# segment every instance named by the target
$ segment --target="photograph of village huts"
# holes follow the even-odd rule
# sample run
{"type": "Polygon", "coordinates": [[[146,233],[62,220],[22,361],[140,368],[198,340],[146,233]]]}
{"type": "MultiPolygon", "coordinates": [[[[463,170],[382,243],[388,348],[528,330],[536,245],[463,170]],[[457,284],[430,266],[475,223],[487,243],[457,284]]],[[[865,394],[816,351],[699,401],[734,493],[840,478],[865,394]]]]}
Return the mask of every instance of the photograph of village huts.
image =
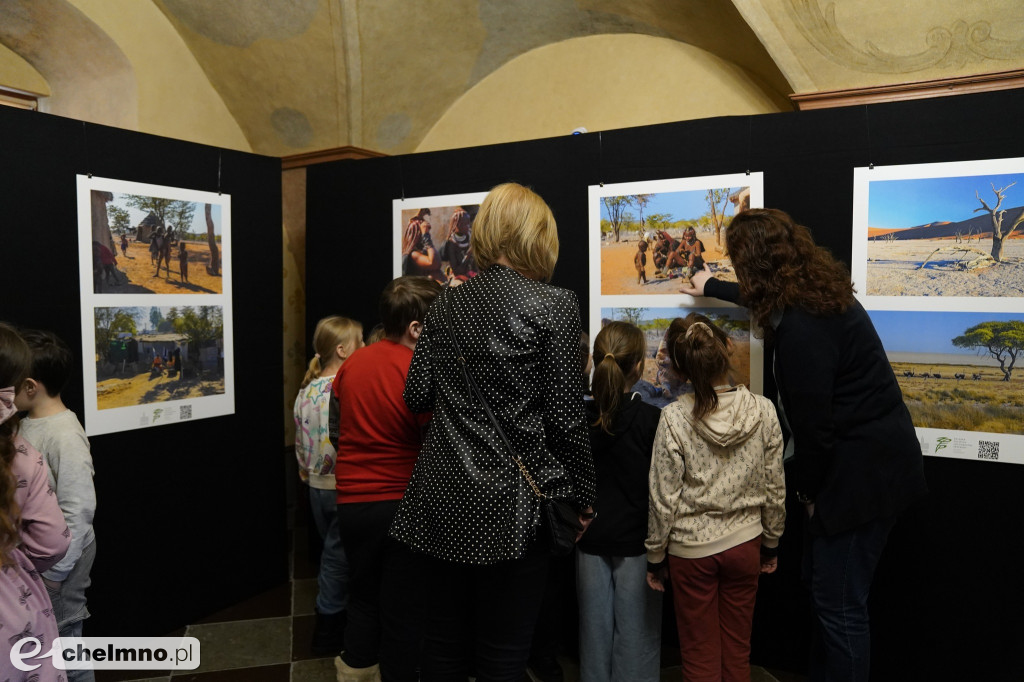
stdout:
{"type": "MultiPolygon", "coordinates": [[[[859,220],[867,221],[856,234],[858,239],[866,239],[866,294],[872,296],[1024,297],[1024,159],[1016,164],[1021,171],[1005,173],[976,172],[934,177],[934,164],[929,164],[928,177],[913,177],[915,167],[898,167],[896,174],[910,177],[885,178],[884,169],[857,169],[854,188],[859,198],[866,195],[867,205],[859,220]]],[[[953,171],[967,164],[945,164],[953,171]]],[[[977,161],[968,168],[978,169],[977,161]]]]}
{"type": "Polygon", "coordinates": [[[485,193],[394,200],[395,242],[399,248],[396,275],[416,275],[429,277],[442,284],[458,285],[477,274],[478,269],[470,245],[473,222],[485,193]]]}
{"type": "Polygon", "coordinates": [[[868,312],[881,339],[915,425],[922,428],[1002,434],[1024,434],[1024,366],[1017,367],[1017,361],[1024,352],[1024,313],[1005,313],[889,310],[868,312]]]}
{"type": "Polygon", "coordinates": [[[224,325],[223,310],[221,306],[144,306],[140,307],[98,307],[93,310],[97,409],[101,410],[225,394],[224,341],[224,325]]]}
{"type": "Polygon", "coordinates": [[[647,351],[641,379],[633,388],[647,402],[662,407],[693,389],[688,384],[681,381],[672,368],[665,342],[666,334],[673,320],[694,313],[702,316],[725,332],[731,345],[730,361],[732,369],[729,379],[734,384],[743,384],[755,392],[760,392],[762,388],[760,344],[755,341],[752,347],[751,327],[748,310],[737,307],[707,307],[693,308],[671,307],[607,307],[600,310],[600,327],[591,331],[591,347],[599,329],[609,322],[619,320],[634,324],[644,332],[647,343],[647,351]]]}
{"type": "MultiPolygon", "coordinates": [[[[689,188],[673,191],[633,191],[629,193],[612,194],[602,191],[599,199],[600,227],[595,237],[600,243],[601,295],[660,294],[678,295],[682,284],[707,265],[717,278],[727,281],[737,281],[725,248],[725,233],[734,214],[751,206],[751,186],[708,184],[695,189],[689,188]]],[[[614,185],[602,189],[614,191],[614,185]]],[[[634,186],[644,183],[629,183],[634,186]]]]}
{"type": "Polygon", "coordinates": [[[225,260],[223,237],[222,207],[220,203],[204,203],[158,196],[92,189],[90,193],[90,220],[92,291],[98,294],[223,294],[222,264],[225,260]]]}

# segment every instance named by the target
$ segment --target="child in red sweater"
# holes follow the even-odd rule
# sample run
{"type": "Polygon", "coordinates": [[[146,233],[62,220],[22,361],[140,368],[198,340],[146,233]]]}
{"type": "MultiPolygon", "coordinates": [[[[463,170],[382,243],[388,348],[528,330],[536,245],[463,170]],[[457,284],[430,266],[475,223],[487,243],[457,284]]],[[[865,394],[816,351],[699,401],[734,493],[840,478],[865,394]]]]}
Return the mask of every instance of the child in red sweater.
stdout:
{"type": "Polygon", "coordinates": [[[349,567],[349,599],[344,652],[335,661],[340,676],[372,679],[378,666],[383,680],[416,680],[420,632],[417,602],[418,559],[408,546],[389,537],[391,522],[409,481],[430,414],[412,414],[403,400],[405,381],[426,312],[442,287],[425,277],[405,276],[392,281],[382,293],[378,304],[386,338],[353,352],[334,377],[333,392],[338,402],[338,449],[336,469],[339,526],[349,567]]]}

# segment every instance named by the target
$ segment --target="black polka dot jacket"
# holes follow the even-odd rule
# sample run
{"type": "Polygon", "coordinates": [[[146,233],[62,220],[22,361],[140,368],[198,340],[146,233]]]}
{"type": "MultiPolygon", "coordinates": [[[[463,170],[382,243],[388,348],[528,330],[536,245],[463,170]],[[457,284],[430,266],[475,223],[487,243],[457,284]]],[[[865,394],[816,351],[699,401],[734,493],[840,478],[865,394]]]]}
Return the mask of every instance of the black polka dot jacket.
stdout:
{"type": "Polygon", "coordinates": [[[495,265],[460,286],[445,289],[428,312],[409,371],[403,398],[414,413],[434,410],[427,437],[392,527],[392,536],[432,556],[461,563],[489,564],[524,556],[536,536],[539,519],[539,503],[463,378],[446,326],[443,304],[449,298],[456,337],[471,372],[511,443],[544,494],[568,499],[581,509],[594,503],[595,478],[579,378],[579,342],[581,327],[577,297],[570,291],[529,279],[504,266],[495,265]]]}

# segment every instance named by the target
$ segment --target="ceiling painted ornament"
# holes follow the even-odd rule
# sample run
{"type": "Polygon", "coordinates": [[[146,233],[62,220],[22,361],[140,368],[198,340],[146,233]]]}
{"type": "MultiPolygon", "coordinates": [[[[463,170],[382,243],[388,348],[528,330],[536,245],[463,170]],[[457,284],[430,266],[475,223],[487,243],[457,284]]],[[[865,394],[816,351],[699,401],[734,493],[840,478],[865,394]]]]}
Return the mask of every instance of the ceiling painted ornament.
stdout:
{"type": "Polygon", "coordinates": [[[911,55],[898,55],[885,52],[869,41],[865,41],[862,48],[855,47],[843,34],[836,21],[836,3],[828,3],[823,11],[817,0],[786,0],[787,11],[805,38],[823,55],[839,65],[860,71],[878,73],[907,73],[933,68],[960,68],[967,64],[991,60],[1003,61],[1024,59],[1024,40],[1008,41],[991,37],[991,23],[981,20],[970,24],[963,20],[954,21],[949,28],[939,26],[929,29],[925,36],[926,50],[911,55]]]}

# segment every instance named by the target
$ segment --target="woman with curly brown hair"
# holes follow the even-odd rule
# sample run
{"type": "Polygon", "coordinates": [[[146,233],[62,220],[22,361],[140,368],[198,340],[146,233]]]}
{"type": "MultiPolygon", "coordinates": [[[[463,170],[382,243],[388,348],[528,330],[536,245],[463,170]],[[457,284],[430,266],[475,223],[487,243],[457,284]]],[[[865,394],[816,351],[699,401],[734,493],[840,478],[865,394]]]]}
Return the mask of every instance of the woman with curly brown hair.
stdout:
{"type": "Polygon", "coordinates": [[[823,248],[816,246],[807,228],[795,223],[789,215],[776,209],[752,209],[736,214],[726,233],[726,246],[736,272],[738,285],[713,279],[708,270],[697,274],[683,293],[710,296],[746,305],[773,353],[773,367],[781,404],[780,414],[791,433],[788,451],[794,455],[787,486],[805,506],[808,517],[803,572],[816,614],[816,637],[812,648],[811,680],[867,680],[870,668],[870,640],[867,601],[874,572],[896,516],[926,492],[920,444],[882,344],[865,310],[855,298],[848,271],[823,248]]]}
{"type": "Polygon", "coordinates": [[[35,647],[32,643],[18,644],[23,638],[34,638],[41,643],[39,652],[48,652],[58,632],[48,595],[40,574],[58,562],[68,550],[71,535],[55,497],[49,489],[47,468],[41,454],[18,435],[18,420],[14,397],[27,379],[31,364],[31,350],[13,327],[0,323],[0,570],[0,628],[4,634],[0,639],[0,679],[16,679],[56,680],[59,676],[49,657],[32,658],[27,665],[41,664],[30,675],[15,668],[12,662],[12,647],[27,656],[35,647]]]}

